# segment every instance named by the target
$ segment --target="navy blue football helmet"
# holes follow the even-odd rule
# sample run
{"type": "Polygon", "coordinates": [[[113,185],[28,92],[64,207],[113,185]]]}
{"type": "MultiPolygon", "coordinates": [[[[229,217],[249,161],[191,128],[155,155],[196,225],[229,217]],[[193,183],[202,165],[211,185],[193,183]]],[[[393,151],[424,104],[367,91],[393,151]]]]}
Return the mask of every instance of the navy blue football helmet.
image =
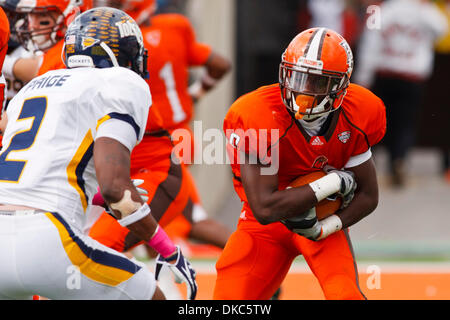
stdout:
{"type": "Polygon", "coordinates": [[[89,67],[106,68],[120,66],[128,68],[135,72],[144,78],[148,78],[147,61],[147,52],[144,47],[142,34],[139,27],[133,19],[126,13],[118,9],[107,7],[102,7],[89,10],[78,16],[69,26],[66,33],[63,54],[63,59],[67,68],[84,67],[89,67]]]}

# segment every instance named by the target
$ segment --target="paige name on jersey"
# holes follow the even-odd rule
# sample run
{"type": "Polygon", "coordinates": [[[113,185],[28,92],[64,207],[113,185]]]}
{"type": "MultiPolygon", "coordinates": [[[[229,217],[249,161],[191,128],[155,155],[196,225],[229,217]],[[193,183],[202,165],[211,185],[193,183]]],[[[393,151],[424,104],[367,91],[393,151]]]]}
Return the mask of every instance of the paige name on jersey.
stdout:
{"type": "Polygon", "coordinates": [[[28,83],[24,90],[28,91],[29,90],[39,89],[44,87],[48,88],[53,87],[59,87],[63,86],[65,82],[71,75],[50,75],[52,76],[40,77],[35,79],[28,83]]]}

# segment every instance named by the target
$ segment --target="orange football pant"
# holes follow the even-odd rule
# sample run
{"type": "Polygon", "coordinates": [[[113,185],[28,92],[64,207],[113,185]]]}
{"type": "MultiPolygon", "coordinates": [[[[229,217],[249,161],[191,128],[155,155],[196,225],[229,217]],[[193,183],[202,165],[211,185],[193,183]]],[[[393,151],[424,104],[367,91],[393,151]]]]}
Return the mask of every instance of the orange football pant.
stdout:
{"type": "MultiPolygon", "coordinates": [[[[188,217],[184,215],[177,215],[168,225],[164,227],[165,231],[171,239],[188,239],[192,226],[193,221],[188,217]]],[[[179,144],[186,139],[190,148],[189,153],[190,157],[187,157],[188,163],[184,165],[187,167],[194,161],[194,154],[195,150],[194,143],[195,143],[194,136],[189,124],[180,124],[178,129],[185,129],[188,135],[181,138],[175,141],[173,141],[175,145],[179,144]]],[[[190,169],[185,170],[186,175],[186,179],[189,180],[190,188],[190,193],[189,198],[193,205],[201,205],[201,201],[198,190],[193,177],[189,170],[190,169]]],[[[181,151],[180,156],[181,160],[186,160],[183,158],[183,154],[181,151]]]]}
{"type": "Polygon", "coordinates": [[[358,275],[350,241],[347,231],[341,230],[318,242],[311,241],[290,231],[282,223],[274,223],[267,225],[261,225],[252,217],[240,218],[237,229],[229,239],[216,265],[217,275],[213,298],[220,300],[249,300],[270,299],[275,292],[281,285],[295,257],[302,254],[320,284],[326,299],[366,299],[358,286],[358,275]]]}

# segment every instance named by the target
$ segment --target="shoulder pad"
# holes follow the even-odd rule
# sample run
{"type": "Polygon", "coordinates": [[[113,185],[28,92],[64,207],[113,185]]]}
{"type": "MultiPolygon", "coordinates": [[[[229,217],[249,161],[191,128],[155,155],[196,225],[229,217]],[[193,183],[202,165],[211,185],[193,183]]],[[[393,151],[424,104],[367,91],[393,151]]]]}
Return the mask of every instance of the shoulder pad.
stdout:
{"type": "Polygon", "coordinates": [[[378,143],[383,137],[386,131],[386,113],[383,101],[369,90],[358,85],[350,84],[341,107],[343,110],[344,116],[351,125],[363,133],[367,138],[369,145],[372,146],[378,143]]]}

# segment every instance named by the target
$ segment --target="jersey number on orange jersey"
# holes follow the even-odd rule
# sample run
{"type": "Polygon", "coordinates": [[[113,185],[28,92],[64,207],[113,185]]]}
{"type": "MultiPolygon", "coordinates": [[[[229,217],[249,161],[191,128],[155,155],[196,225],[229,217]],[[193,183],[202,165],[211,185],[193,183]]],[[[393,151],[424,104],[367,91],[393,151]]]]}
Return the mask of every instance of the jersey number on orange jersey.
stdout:
{"type": "Polygon", "coordinates": [[[173,122],[177,123],[181,122],[186,119],[186,115],[183,109],[176,89],[176,85],[173,72],[172,64],[168,61],[161,69],[159,73],[159,77],[163,80],[166,88],[166,94],[168,98],[173,114],[173,122]]]}

